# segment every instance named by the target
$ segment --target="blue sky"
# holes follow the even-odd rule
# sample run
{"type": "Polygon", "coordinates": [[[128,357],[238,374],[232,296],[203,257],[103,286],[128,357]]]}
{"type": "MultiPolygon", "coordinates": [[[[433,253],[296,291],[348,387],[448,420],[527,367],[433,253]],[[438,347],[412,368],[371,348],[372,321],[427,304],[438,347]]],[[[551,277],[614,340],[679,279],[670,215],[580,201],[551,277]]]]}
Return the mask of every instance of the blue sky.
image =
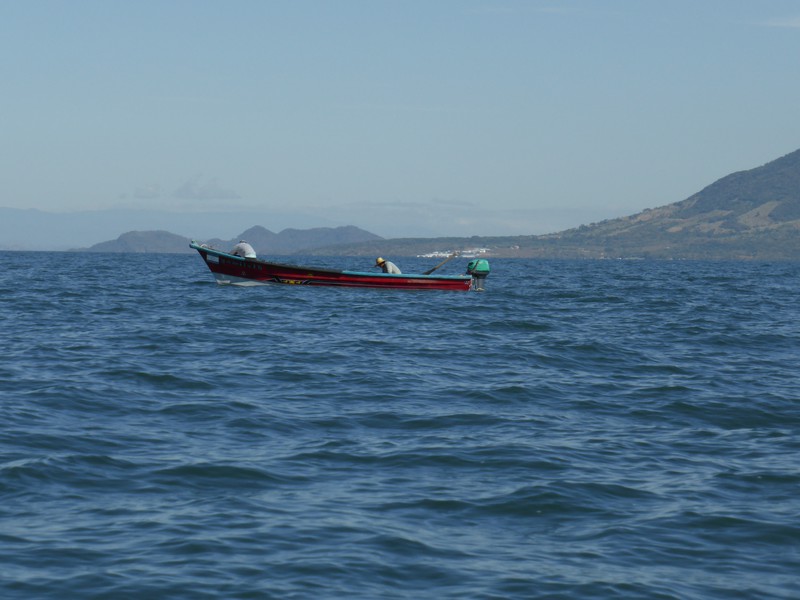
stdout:
{"type": "Polygon", "coordinates": [[[756,167],[800,147],[800,2],[793,0],[480,0],[370,1],[10,0],[0,2],[0,206],[62,212],[114,208],[162,209],[178,212],[219,211],[265,215],[267,228],[354,224],[387,237],[414,235],[505,235],[546,233],[679,201],[730,172],[756,167]]]}

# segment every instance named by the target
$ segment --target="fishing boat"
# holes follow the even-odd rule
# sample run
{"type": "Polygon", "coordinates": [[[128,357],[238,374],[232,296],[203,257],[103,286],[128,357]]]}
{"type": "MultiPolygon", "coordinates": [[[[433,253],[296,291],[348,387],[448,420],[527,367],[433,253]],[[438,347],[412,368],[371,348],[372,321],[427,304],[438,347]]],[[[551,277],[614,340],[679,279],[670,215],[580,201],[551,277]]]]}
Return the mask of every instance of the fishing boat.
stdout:
{"type": "Polygon", "coordinates": [[[254,253],[248,257],[219,250],[193,240],[189,246],[197,251],[215,277],[218,284],[227,284],[245,286],[273,284],[284,284],[396,289],[425,290],[467,291],[473,288],[473,276],[469,274],[461,275],[435,275],[430,273],[443,263],[425,273],[417,274],[396,274],[334,269],[293,265],[268,261],[257,258],[254,253]]]}

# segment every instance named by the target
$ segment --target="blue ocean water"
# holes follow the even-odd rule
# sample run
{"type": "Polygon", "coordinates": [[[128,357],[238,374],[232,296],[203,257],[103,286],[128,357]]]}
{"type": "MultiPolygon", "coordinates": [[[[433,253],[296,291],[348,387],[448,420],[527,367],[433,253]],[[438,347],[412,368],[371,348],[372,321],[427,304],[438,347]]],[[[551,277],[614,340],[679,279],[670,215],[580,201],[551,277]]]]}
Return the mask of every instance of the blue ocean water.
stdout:
{"type": "MultiPolygon", "coordinates": [[[[800,597],[800,302],[800,264],[618,261],[493,260],[485,293],[416,292],[275,286],[251,288],[217,286],[198,255],[116,255],[4,252],[0,277],[0,598],[460,599],[573,598],[710,599],[800,597]]],[[[316,264],[364,269],[363,258],[314,260],[316,264]]],[[[433,259],[397,259],[405,272],[429,269],[433,259]]]]}

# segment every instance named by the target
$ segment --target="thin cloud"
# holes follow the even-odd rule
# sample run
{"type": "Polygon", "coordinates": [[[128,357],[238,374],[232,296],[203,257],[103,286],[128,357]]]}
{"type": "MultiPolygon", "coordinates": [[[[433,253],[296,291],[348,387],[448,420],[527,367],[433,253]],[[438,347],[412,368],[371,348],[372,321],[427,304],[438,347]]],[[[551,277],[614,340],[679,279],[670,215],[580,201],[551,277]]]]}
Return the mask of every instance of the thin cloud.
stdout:
{"type": "Polygon", "coordinates": [[[434,198],[429,202],[433,205],[437,205],[445,207],[468,208],[474,207],[475,203],[468,201],[464,201],[452,199],[446,199],[434,198]]]}
{"type": "Polygon", "coordinates": [[[155,184],[135,188],[133,194],[133,198],[138,199],[156,199],[161,197],[161,189],[159,185],[155,184]]]}
{"type": "Polygon", "coordinates": [[[200,201],[219,200],[234,200],[242,198],[239,194],[233,190],[224,188],[219,185],[216,179],[211,179],[207,181],[201,181],[201,177],[197,177],[182,185],[174,191],[173,196],[179,199],[200,201]]]}

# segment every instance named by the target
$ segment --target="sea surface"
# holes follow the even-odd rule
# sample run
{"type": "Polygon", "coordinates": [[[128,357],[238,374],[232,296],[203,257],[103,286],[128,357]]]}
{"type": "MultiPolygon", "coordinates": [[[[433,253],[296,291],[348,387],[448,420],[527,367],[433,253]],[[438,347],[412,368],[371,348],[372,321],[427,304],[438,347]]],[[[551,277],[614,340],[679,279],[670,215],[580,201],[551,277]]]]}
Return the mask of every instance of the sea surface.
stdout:
{"type": "MultiPolygon", "coordinates": [[[[423,292],[272,286],[245,288],[217,285],[198,255],[137,255],[1,252],[0,274],[0,598],[7,599],[673,599],[800,599],[800,264],[714,262],[492,260],[485,293],[423,292]]],[[[372,262],[366,258],[312,259],[318,265],[365,270],[372,262]]],[[[391,257],[406,272],[429,269],[438,260],[391,257]]],[[[440,271],[463,272],[467,259],[453,260],[440,271]]]]}

